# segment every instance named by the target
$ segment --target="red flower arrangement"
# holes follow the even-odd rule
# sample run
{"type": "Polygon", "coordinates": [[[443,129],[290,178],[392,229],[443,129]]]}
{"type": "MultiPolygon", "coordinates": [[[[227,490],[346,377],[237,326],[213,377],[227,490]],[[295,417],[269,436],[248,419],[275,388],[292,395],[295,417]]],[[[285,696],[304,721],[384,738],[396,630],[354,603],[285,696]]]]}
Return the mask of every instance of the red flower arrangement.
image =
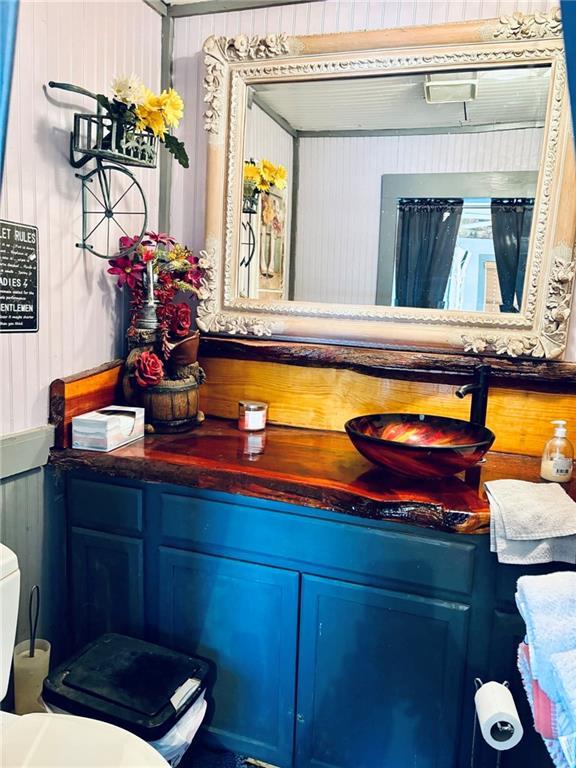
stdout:
{"type": "Polygon", "coordinates": [[[118,288],[128,287],[130,294],[130,322],[127,334],[129,338],[138,336],[138,321],[148,298],[149,288],[148,281],[153,280],[153,292],[158,328],[156,336],[156,352],[150,349],[143,351],[135,361],[132,373],[135,383],[142,388],[154,386],[167,376],[166,365],[169,361],[172,350],[177,343],[182,342],[192,335],[192,314],[190,305],[186,301],[174,302],[178,295],[201,296],[204,289],[204,270],[205,264],[186,247],[178,244],[172,236],[166,233],[147,232],[139,245],[133,248],[139,238],[121,237],[119,243],[119,252],[115,258],[109,261],[108,273],[117,277],[118,288]]]}

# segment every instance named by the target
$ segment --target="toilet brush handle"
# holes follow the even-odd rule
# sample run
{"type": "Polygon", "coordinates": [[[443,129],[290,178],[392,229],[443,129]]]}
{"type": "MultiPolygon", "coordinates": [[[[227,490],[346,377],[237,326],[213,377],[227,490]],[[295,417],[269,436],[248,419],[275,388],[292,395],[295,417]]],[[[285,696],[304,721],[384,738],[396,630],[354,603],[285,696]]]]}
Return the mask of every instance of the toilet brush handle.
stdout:
{"type": "Polygon", "coordinates": [[[40,602],[40,589],[38,585],[34,585],[31,590],[29,600],[29,609],[28,613],[30,633],[30,657],[33,658],[35,654],[35,645],[37,630],[39,616],[40,602]],[[34,602],[34,596],[36,596],[36,600],[34,602]]]}

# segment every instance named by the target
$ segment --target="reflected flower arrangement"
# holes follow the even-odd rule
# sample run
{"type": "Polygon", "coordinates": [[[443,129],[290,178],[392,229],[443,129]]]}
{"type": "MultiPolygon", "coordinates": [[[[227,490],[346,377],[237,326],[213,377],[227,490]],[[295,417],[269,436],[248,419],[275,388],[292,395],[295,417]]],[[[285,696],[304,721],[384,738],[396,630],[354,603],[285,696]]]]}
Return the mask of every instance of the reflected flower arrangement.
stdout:
{"type": "Polygon", "coordinates": [[[258,195],[264,193],[269,193],[273,187],[281,190],[285,188],[287,183],[287,172],[285,167],[281,165],[276,165],[266,159],[262,159],[258,163],[252,159],[244,162],[243,179],[243,213],[256,213],[258,202],[258,195]]]}

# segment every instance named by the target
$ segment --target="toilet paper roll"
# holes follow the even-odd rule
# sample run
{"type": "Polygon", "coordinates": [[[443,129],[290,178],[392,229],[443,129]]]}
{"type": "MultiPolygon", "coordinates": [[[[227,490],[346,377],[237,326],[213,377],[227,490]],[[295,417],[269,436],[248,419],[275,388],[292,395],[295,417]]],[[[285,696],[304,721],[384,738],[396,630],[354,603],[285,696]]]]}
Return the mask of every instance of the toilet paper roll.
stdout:
{"type": "Polygon", "coordinates": [[[475,695],[475,705],[480,727],[483,737],[488,744],[496,750],[501,751],[511,749],[519,743],[523,735],[523,730],[511,692],[505,685],[492,681],[480,686],[475,695]]]}

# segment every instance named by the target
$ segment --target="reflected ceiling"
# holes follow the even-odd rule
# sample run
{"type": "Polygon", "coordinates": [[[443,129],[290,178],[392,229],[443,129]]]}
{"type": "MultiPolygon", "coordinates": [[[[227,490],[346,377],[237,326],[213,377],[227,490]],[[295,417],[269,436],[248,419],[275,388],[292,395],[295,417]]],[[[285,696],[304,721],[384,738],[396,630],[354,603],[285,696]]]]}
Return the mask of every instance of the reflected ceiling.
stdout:
{"type": "Polygon", "coordinates": [[[459,78],[477,79],[475,98],[465,102],[460,100],[447,103],[427,103],[425,96],[425,74],[417,74],[366,78],[258,84],[252,86],[256,102],[265,109],[270,110],[299,132],[378,131],[407,129],[411,132],[430,132],[436,129],[471,130],[510,127],[541,127],[546,110],[549,82],[549,67],[494,69],[474,72],[436,73],[432,76],[435,82],[446,80],[456,83],[459,78]]]}

